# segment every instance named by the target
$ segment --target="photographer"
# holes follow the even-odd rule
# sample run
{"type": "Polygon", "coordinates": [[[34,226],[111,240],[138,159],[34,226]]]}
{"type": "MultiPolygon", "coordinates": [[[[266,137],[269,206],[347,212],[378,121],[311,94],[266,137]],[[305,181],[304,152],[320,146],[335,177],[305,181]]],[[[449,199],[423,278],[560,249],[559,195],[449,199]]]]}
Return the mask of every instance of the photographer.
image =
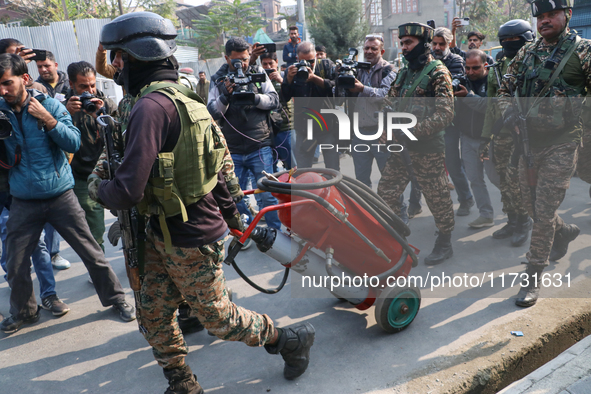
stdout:
{"type": "MultiPolygon", "coordinates": [[[[364,98],[356,101],[355,112],[359,113],[359,133],[366,135],[375,134],[378,124],[374,113],[381,110],[383,103],[382,98],[386,96],[391,84],[396,78],[396,73],[392,65],[381,57],[385,54],[383,38],[379,35],[366,35],[363,49],[364,53],[364,59],[371,64],[370,70],[358,68],[355,84],[349,91],[349,97],[364,98]]],[[[371,179],[372,166],[375,158],[381,173],[390,154],[387,150],[372,146],[368,152],[358,152],[353,149],[351,153],[354,163],[355,175],[358,180],[371,187],[371,179]]],[[[368,143],[353,134],[351,144],[355,145],[368,143]]],[[[383,142],[382,139],[385,135],[385,131],[379,142],[383,142]]]]}
{"type": "Polygon", "coordinates": [[[272,82],[275,89],[279,94],[280,101],[282,108],[279,113],[275,112],[272,116],[280,116],[281,120],[281,124],[279,129],[274,138],[274,146],[279,159],[283,162],[285,168],[290,169],[296,166],[291,147],[291,140],[294,127],[293,122],[293,100],[286,101],[281,93],[281,83],[284,81],[278,69],[277,53],[266,53],[261,55],[261,63],[263,68],[272,82]]]}
{"type": "MultiPolygon", "coordinates": [[[[288,101],[295,97],[332,97],[335,77],[334,64],[328,59],[317,60],[314,45],[310,42],[303,42],[298,45],[297,54],[298,63],[287,68],[281,88],[282,96],[288,101]]],[[[337,135],[324,133],[316,140],[308,141],[304,130],[296,131],[296,147],[294,152],[300,167],[305,168],[312,167],[315,149],[318,144],[337,144],[337,135]]],[[[339,170],[339,155],[337,151],[332,149],[322,151],[326,167],[339,170]]]]}
{"type": "Polygon", "coordinates": [[[453,122],[453,129],[461,133],[461,155],[480,216],[475,220],[469,223],[469,227],[476,228],[489,227],[494,225],[494,213],[491,201],[484,178],[485,165],[480,159],[480,140],[484,123],[484,117],[487,107],[487,84],[488,72],[485,53],[477,49],[466,52],[466,73],[465,77],[457,76],[453,79],[454,95],[459,98],[456,102],[456,115],[453,122]]]}
{"type": "MultiPolygon", "coordinates": [[[[279,98],[271,82],[262,69],[255,65],[248,67],[250,58],[249,50],[250,46],[246,41],[240,38],[232,38],[225,44],[226,62],[212,77],[207,108],[212,116],[219,124],[225,137],[235,165],[235,172],[238,178],[242,189],[246,189],[248,182],[247,174],[249,170],[254,174],[257,180],[263,177],[262,171],[272,173],[274,159],[271,147],[273,145],[270,118],[271,111],[279,108],[279,98]],[[239,75],[236,66],[240,66],[249,81],[246,86],[233,83],[231,79],[236,80],[239,75]],[[253,82],[249,76],[260,76],[261,72],[265,82],[253,82]],[[253,101],[247,103],[240,97],[251,97],[253,101]]],[[[275,210],[265,214],[265,220],[269,227],[280,228],[281,224],[275,210]]],[[[261,193],[263,207],[277,204],[277,200],[269,193],[261,193]]],[[[237,205],[240,212],[249,216],[249,222],[253,219],[244,201],[240,201],[237,205]]]]}
{"type": "MultiPolygon", "coordinates": [[[[7,223],[7,245],[10,252],[7,263],[8,282],[12,290],[10,298],[10,316],[3,321],[0,328],[4,333],[13,333],[26,324],[35,323],[39,318],[39,310],[34,293],[30,270],[30,257],[46,222],[53,225],[81,258],[92,278],[101,303],[105,306],[113,305],[124,321],[135,320],[134,308],[125,303],[125,292],[99,246],[94,240],[86,223],[82,218],[83,212],[72,190],[74,183],[71,170],[64,151],[76,152],[80,145],[80,132],[72,123],[70,115],[63,105],[46,95],[26,90],[25,86],[30,78],[25,61],[19,56],[12,54],[2,54],[0,58],[0,109],[7,116],[12,127],[12,135],[4,140],[8,164],[12,167],[9,174],[10,192],[12,196],[11,214],[7,223]]],[[[49,310],[57,317],[69,311],[67,307],[55,294],[42,300],[42,308],[49,310]]]]}
{"type": "Polygon", "coordinates": [[[117,108],[115,103],[96,88],[96,71],[90,63],[81,61],[69,65],[67,71],[71,89],[67,92],[65,105],[72,117],[73,124],[79,129],[81,134],[80,149],[74,154],[71,165],[75,183],[74,190],[79,202],[85,213],[86,220],[94,239],[104,251],[103,240],[103,235],[105,231],[104,210],[101,205],[90,199],[87,186],[87,178],[91,174],[104,146],[104,140],[99,131],[99,126],[96,121],[97,114],[102,111],[106,114],[115,116],[117,108]]]}

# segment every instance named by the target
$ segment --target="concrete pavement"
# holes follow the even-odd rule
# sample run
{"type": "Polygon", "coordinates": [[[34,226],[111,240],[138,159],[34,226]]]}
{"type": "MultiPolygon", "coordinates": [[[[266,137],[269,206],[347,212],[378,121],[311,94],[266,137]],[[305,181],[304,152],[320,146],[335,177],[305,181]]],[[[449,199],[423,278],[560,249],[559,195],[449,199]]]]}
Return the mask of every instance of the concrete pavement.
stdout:
{"type": "MultiPolygon", "coordinates": [[[[326,290],[324,298],[294,298],[291,290],[301,278],[294,274],[284,290],[276,295],[264,295],[251,288],[228,266],[225,270],[236,304],[270,315],[280,326],[306,320],[315,326],[317,334],[308,371],[297,381],[283,380],[281,357],[268,355],[263,349],[251,349],[240,343],[227,343],[201,332],[186,336],[190,349],[187,359],[207,393],[414,393],[494,393],[552,359],[591,332],[591,309],[588,280],[591,269],[591,206],[587,184],[574,177],[560,212],[567,223],[576,223],[581,229],[581,235],[570,245],[568,254],[560,263],[552,264],[547,271],[552,273],[571,274],[572,286],[567,298],[544,298],[532,309],[517,308],[509,297],[516,295],[517,287],[494,288],[484,293],[463,288],[454,298],[434,298],[424,290],[421,308],[414,322],[400,334],[387,335],[376,324],[373,307],[363,312],[335,299],[326,290]],[[514,337],[509,333],[515,330],[523,331],[525,337],[514,337]]],[[[53,393],[163,393],[166,382],[135,322],[123,323],[111,309],[102,307],[79,259],[63,242],[62,255],[73,263],[69,270],[56,272],[58,294],[72,309],[63,318],[55,318],[43,310],[41,321],[10,336],[0,335],[0,392],[53,393]]],[[[474,207],[470,216],[456,218],[456,229],[453,234],[454,257],[440,266],[429,268],[421,262],[431,250],[435,240],[433,219],[423,201],[423,213],[411,221],[410,243],[422,250],[419,265],[411,273],[422,276],[445,273],[457,275],[524,271],[523,261],[528,245],[513,249],[507,240],[494,240],[490,235],[504,224],[499,191],[489,184],[495,211],[495,226],[481,230],[470,229],[467,224],[478,217],[474,207]]],[[[256,281],[268,287],[277,286],[284,272],[276,262],[252,248],[238,255],[239,265],[256,281]]],[[[121,251],[107,244],[107,255],[123,284],[127,285],[121,251]]],[[[5,280],[0,279],[0,313],[8,315],[9,288],[5,280]]],[[[351,175],[350,158],[343,162],[344,171],[351,175]]],[[[542,298],[552,293],[543,288],[542,298]]],[[[128,301],[132,301],[131,291],[127,287],[128,301]]],[[[452,191],[456,210],[458,200],[452,191]]]]}

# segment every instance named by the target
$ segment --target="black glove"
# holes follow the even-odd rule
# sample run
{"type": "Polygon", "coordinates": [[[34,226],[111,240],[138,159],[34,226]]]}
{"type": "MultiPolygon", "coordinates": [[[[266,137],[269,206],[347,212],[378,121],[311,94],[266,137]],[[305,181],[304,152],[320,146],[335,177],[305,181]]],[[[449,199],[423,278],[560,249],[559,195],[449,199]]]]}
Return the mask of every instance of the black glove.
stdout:
{"type": "Polygon", "coordinates": [[[518,126],[519,120],[519,113],[516,108],[512,107],[508,108],[503,115],[503,120],[504,118],[503,124],[506,128],[512,131],[514,131],[515,127],[518,126]]]}
{"type": "Polygon", "coordinates": [[[227,89],[225,83],[226,79],[223,79],[216,84],[218,85],[216,85],[220,92],[220,94],[229,98],[231,94],[227,89]]]}
{"type": "Polygon", "coordinates": [[[233,200],[236,204],[240,202],[244,197],[244,194],[239,184],[238,178],[236,177],[235,177],[229,181],[226,182],[226,185],[231,195],[233,200]]]}
{"type": "Polygon", "coordinates": [[[122,232],[120,224],[118,220],[116,220],[110,227],[108,232],[108,236],[107,236],[109,241],[114,247],[117,246],[119,239],[121,238],[122,232]]]}
{"type": "Polygon", "coordinates": [[[482,137],[481,140],[478,151],[479,151],[479,156],[481,161],[490,159],[489,158],[489,147],[491,140],[487,138],[482,137]]]}
{"type": "Polygon", "coordinates": [[[241,215],[238,213],[228,219],[224,218],[229,228],[237,230],[241,232],[245,232],[245,225],[241,218],[241,215]]]}

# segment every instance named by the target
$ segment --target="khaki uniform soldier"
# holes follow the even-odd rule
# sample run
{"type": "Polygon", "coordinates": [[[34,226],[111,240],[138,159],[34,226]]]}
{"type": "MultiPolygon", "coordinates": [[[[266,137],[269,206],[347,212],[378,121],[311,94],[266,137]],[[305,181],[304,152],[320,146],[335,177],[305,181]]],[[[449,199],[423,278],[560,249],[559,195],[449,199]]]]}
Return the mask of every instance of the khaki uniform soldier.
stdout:
{"type": "Polygon", "coordinates": [[[557,211],[564,198],[577,162],[577,150],[582,136],[581,115],[585,114],[581,104],[586,93],[591,87],[591,41],[582,39],[567,27],[572,14],[572,0],[537,0],[532,3],[532,13],[537,19],[537,29],[541,36],[536,42],[526,44],[518,53],[508,68],[509,77],[505,79],[499,93],[499,105],[503,114],[505,126],[518,131],[520,113],[527,116],[531,158],[533,158],[533,171],[528,171],[523,156],[519,164],[520,180],[523,201],[534,221],[529,251],[526,256],[528,281],[522,281],[522,286],[516,300],[516,305],[526,307],[534,305],[538,299],[542,272],[549,262],[558,260],[566,255],[569,243],[577,237],[580,231],[577,226],[567,224],[557,215],[557,211]],[[535,190],[535,208],[533,202],[531,190],[535,190]],[[513,91],[518,100],[509,99],[513,91]]]}
{"type": "Polygon", "coordinates": [[[482,159],[487,157],[489,144],[493,138],[493,159],[500,181],[501,200],[503,205],[503,211],[508,215],[508,223],[502,228],[494,232],[492,236],[496,239],[502,239],[511,238],[511,244],[516,247],[524,244],[527,239],[533,223],[522,203],[516,159],[511,163],[511,157],[519,158],[513,155],[516,145],[510,129],[502,127],[502,116],[494,98],[498,94],[499,83],[507,71],[509,63],[515,56],[520,48],[528,42],[533,41],[533,33],[530,23],[524,20],[510,20],[499,28],[498,36],[505,55],[491,71],[488,76],[488,82],[487,95],[490,99],[485,118],[480,149],[482,159]]]}
{"type": "MultiPolygon", "coordinates": [[[[426,265],[438,265],[453,255],[451,236],[454,226],[453,205],[447,183],[444,161],[444,130],[453,120],[453,93],[450,73],[440,60],[435,60],[430,53],[430,43],[433,36],[433,29],[426,25],[412,22],[399,26],[399,35],[404,55],[409,64],[399,74],[387,96],[400,99],[398,103],[392,98],[394,110],[398,112],[412,112],[417,118],[418,124],[411,130],[419,141],[408,141],[406,137],[400,135],[396,136],[398,142],[406,145],[412,164],[412,170],[424,194],[428,205],[434,217],[439,234],[432,252],[425,260],[426,265]]],[[[400,215],[400,197],[411,179],[411,173],[405,164],[401,153],[391,155],[383,171],[378,187],[378,194],[400,215]]]]}
{"type": "Polygon", "coordinates": [[[210,115],[194,93],[178,84],[177,62],[174,56],[176,30],[170,21],[147,11],[120,16],[102,28],[100,40],[104,47],[116,52],[114,65],[121,69],[126,90],[134,99],[126,133],[124,159],[113,180],[91,179],[89,186],[103,204],[113,209],[126,210],[136,206],[140,214],[149,215],[138,315],[140,330],[152,347],[154,356],[170,383],[166,393],[200,394],[204,392],[184,359],[189,350],[178,325],[176,310],[184,300],[207,329],[221,339],[245,342],[249,346],[264,346],[269,353],[282,355],[285,362],[284,375],[289,380],[304,374],[309,362],[309,353],[316,332],[308,322],[285,328],[277,328],[269,317],[237,306],[229,299],[222,267],[224,252],[223,242],[228,233],[228,226],[240,230],[243,226],[222,172],[224,147],[219,145],[210,115]],[[166,187],[171,187],[176,199],[166,199],[166,187]]]}

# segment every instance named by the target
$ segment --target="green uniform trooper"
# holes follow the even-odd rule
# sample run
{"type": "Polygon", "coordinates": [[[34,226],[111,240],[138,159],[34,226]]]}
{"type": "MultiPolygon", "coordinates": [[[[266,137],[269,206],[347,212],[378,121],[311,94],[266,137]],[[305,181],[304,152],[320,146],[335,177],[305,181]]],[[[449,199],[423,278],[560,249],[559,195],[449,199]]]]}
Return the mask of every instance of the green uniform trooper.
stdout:
{"type": "MultiPolygon", "coordinates": [[[[418,124],[410,130],[419,141],[410,141],[402,135],[396,135],[398,143],[405,144],[412,163],[412,169],[421,188],[438,229],[438,235],[433,252],[424,260],[427,265],[440,264],[453,255],[451,236],[454,226],[453,205],[447,183],[444,161],[445,157],[444,129],[453,121],[453,91],[450,73],[442,62],[432,57],[429,44],[433,37],[433,29],[426,25],[413,22],[399,26],[399,35],[403,48],[403,53],[409,64],[400,71],[385,100],[391,102],[393,110],[397,112],[409,112],[416,116],[418,124]]],[[[410,173],[400,153],[393,153],[388,159],[378,186],[378,193],[399,216],[401,211],[400,197],[410,181],[410,173]]]]}
{"type": "Polygon", "coordinates": [[[184,359],[189,349],[179,328],[176,313],[179,303],[186,301],[206,328],[221,339],[239,341],[253,347],[262,346],[271,354],[281,354],[284,361],[284,378],[291,379],[299,377],[308,367],[310,349],[314,342],[315,332],[311,324],[306,322],[278,329],[269,317],[236,305],[229,299],[222,267],[224,256],[225,219],[231,228],[240,229],[233,219],[240,216],[222,178],[224,148],[216,138],[216,128],[205,106],[182,86],[168,81],[178,78],[174,56],[176,31],[171,21],[148,11],[121,15],[102,28],[100,40],[104,48],[117,51],[116,62],[121,64],[126,91],[133,95],[135,101],[126,132],[125,157],[113,180],[100,182],[97,195],[107,205],[116,206],[118,210],[130,209],[141,200],[137,207],[140,212],[151,216],[146,232],[145,259],[138,317],[142,334],[152,347],[154,357],[163,370],[169,384],[166,394],[200,394],[204,392],[184,359]],[[165,226],[169,227],[172,238],[166,239],[165,226]]]}
{"type": "Polygon", "coordinates": [[[519,165],[522,199],[534,221],[531,238],[531,243],[527,256],[527,281],[523,281],[515,304],[525,307],[534,305],[538,299],[543,269],[552,261],[558,260],[566,255],[569,243],[577,237],[580,231],[577,226],[566,224],[556,212],[564,198],[577,162],[577,155],[582,133],[581,121],[589,114],[584,99],[591,86],[591,41],[577,37],[576,32],[568,30],[568,22],[572,15],[572,0],[537,0],[532,3],[532,13],[537,19],[537,28],[542,37],[531,43],[526,44],[518,53],[508,67],[508,75],[499,91],[499,107],[503,114],[505,126],[513,130],[518,126],[519,113],[526,115],[535,177],[535,216],[533,198],[529,187],[525,161],[522,155],[519,165]],[[515,92],[516,100],[511,99],[511,92],[515,92]]]}
{"type": "Polygon", "coordinates": [[[488,146],[493,138],[493,161],[500,180],[501,200],[503,204],[503,211],[508,215],[508,223],[502,228],[494,232],[492,236],[496,239],[511,238],[512,246],[521,246],[527,239],[533,223],[522,203],[516,162],[510,162],[516,146],[511,132],[508,128],[502,126],[502,116],[496,104],[496,98],[500,81],[506,73],[509,63],[515,56],[520,48],[528,42],[533,41],[533,33],[530,23],[524,20],[517,19],[509,21],[501,26],[498,33],[499,40],[503,48],[504,57],[496,63],[495,67],[489,72],[488,77],[487,95],[490,99],[486,114],[481,138],[482,140],[480,150],[484,158],[488,155],[488,146]]]}

